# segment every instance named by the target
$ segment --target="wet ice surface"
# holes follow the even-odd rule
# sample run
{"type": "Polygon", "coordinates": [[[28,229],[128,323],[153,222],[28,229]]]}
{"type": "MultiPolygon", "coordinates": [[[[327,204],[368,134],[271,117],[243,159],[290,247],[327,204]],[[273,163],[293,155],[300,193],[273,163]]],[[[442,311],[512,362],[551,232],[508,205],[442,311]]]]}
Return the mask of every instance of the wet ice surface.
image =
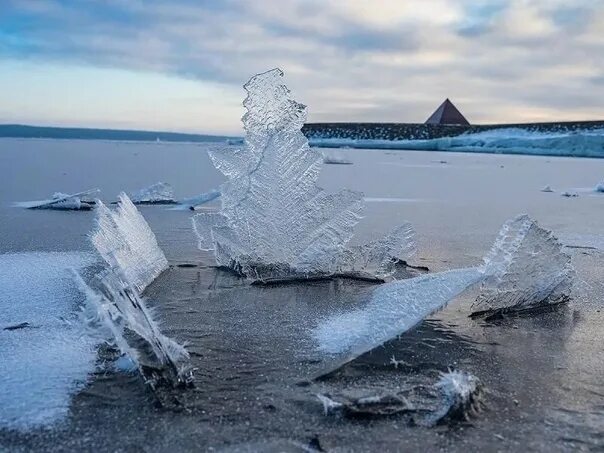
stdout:
{"type": "Polygon", "coordinates": [[[67,416],[71,395],[84,387],[90,373],[94,370],[96,355],[94,344],[79,323],[76,314],[77,306],[81,299],[71,279],[70,268],[80,269],[95,262],[94,256],[83,253],[20,253],[16,254],[0,254],[0,373],[2,389],[0,393],[0,428],[13,428],[23,430],[39,426],[47,426],[67,416]]]}
{"type": "MultiPolygon", "coordinates": [[[[309,379],[332,368],[333,363],[318,351],[310,333],[318,319],[366,304],[375,286],[341,281],[262,288],[249,286],[210,266],[212,257],[197,251],[188,213],[147,206],[141,209],[171,264],[195,262],[208,267],[171,268],[147,289],[166,335],[189,342],[198,387],[181,395],[188,412],[159,411],[138,376],[108,372],[99,376],[72,400],[68,422],[49,430],[33,430],[26,434],[0,429],[0,447],[7,450],[144,449],[150,451],[215,449],[230,451],[301,451],[310,445],[364,451],[410,449],[466,451],[470,449],[514,449],[585,450],[602,445],[604,417],[604,371],[603,252],[597,248],[568,248],[578,275],[591,289],[590,297],[555,312],[491,323],[468,319],[476,293],[465,294],[426,322],[316,382],[309,379]],[[403,391],[417,385],[433,385],[448,366],[475,374],[486,387],[484,411],[468,425],[432,428],[408,426],[405,416],[364,422],[326,417],[315,393],[370,395],[403,391]]],[[[584,187],[602,178],[604,161],[510,156],[446,154],[446,168],[428,166],[445,155],[419,152],[390,154],[355,150],[344,152],[354,165],[324,166],[319,183],[331,192],[343,187],[365,192],[367,197],[430,199],[430,203],[368,203],[357,232],[362,242],[378,238],[406,219],[412,222],[419,233],[419,252],[411,261],[437,271],[474,266],[490,247],[502,222],[524,211],[561,235],[563,242],[581,245],[580,238],[595,241],[603,235],[604,217],[601,197],[563,198],[538,191],[553,180],[561,187],[584,187]],[[396,161],[426,166],[408,168],[395,165],[396,161]]],[[[15,178],[0,178],[0,251],[63,250],[89,250],[85,235],[92,229],[93,213],[63,213],[5,208],[14,199],[34,199],[38,193],[52,193],[58,186],[75,191],[90,184],[110,195],[157,180],[174,180],[176,193],[200,193],[218,186],[221,181],[199,145],[159,145],[0,140],[0,167],[31,175],[35,184],[15,178]],[[42,152],[53,153],[59,162],[40,167],[32,155],[42,152]],[[89,170],[89,182],[79,179],[82,164],[89,170]],[[119,157],[122,167],[113,165],[119,157]]],[[[419,395],[429,404],[431,392],[419,395]]]]}

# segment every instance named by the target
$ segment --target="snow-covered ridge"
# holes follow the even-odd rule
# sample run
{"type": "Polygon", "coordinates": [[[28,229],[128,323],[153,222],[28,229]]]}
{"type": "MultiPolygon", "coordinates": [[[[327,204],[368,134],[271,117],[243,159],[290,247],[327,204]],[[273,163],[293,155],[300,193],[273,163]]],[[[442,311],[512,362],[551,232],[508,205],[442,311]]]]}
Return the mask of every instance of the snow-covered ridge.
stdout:
{"type": "Polygon", "coordinates": [[[392,149],[490,153],[585,157],[599,157],[604,158],[604,128],[556,132],[545,132],[531,131],[520,128],[502,128],[472,133],[466,133],[456,136],[422,140],[392,140],[337,138],[327,138],[313,137],[309,139],[310,146],[323,147],[345,147],[371,149],[392,149]]]}

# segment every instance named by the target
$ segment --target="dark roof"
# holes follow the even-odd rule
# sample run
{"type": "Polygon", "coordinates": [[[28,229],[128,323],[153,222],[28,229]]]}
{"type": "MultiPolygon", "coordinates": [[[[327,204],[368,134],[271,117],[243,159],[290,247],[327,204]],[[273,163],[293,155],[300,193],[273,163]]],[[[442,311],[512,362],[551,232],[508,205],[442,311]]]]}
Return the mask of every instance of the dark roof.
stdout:
{"type": "Polygon", "coordinates": [[[464,125],[468,125],[470,124],[467,120],[448,98],[437,108],[437,109],[425,122],[425,124],[441,124],[464,125]]]}

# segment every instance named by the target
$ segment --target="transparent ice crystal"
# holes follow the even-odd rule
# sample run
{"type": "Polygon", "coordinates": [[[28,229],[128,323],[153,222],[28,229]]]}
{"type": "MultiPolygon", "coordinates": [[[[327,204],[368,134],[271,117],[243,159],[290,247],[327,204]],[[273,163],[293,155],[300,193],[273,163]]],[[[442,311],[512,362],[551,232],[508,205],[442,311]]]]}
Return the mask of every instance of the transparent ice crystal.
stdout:
{"type": "Polygon", "coordinates": [[[117,209],[111,210],[101,202],[97,200],[96,219],[96,228],[90,236],[91,242],[110,268],[117,269],[122,276],[140,293],[167,268],[168,264],[166,257],[158,245],[154,234],[143,217],[125,193],[120,193],[117,209]]]}
{"type": "MultiPolygon", "coordinates": [[[[244,85],[247,95],[244,105],[248,112],[242,118],[246,135],[243,148],[236,150],[230,148],[210,151],[210,156],[214,166],[228,178],[222,189],[222,206],[219,214],[200,214],[193,219],[194,227],[199,239],[200,248],[213,250],[218,264],[235,270],[241,274],[253,279],[338,273],[348,271],[351,263],[358,265],[364,261],[374,270],[384,271],[387,259],[364,248],[346,248],[362,211],[362,193],[346,190],[330,195],[316,185],[324,158],[320,151],[311,148],[301,129],[306,119],[306,107],[290,98],[290,91],[282,82],[283,72],[277,68],[253,77],[244,85]]],[[[396,251],[411,249],[409,245],[401,246],[398,239],[387,239],[379,244],[384,251],[390,252],[389,243],[396,251]]]]}

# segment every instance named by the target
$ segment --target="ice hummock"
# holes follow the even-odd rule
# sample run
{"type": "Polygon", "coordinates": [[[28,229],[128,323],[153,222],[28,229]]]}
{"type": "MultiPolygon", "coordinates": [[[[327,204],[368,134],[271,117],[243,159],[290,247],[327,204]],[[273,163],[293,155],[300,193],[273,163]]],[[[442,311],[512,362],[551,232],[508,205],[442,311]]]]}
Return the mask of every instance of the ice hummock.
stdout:
{"type": "Polygon", "coordinates": [[[139,191],[131,193],[130,196],[131,201],[135,204],[175,204],[177,203],[174,197],[174,192],[173,188],[170,184],[163,182],[158,182],[146,188],[140,189],[139,191]]]}
{"type": "Polygon", "coordinates": [[[154,388],[160,385],[178,386],[189,383],[190,371],[187,365],[189,354],[183,346],[161,333],[151,311],[132,285],[123,276],[119,275],[119,269],[109,269],[95,276],[92,284],[88,285],[80,275],[76,273],[76,277],[80,290],[86,297],[86,303],[83,312],[84,321],[98,342],[106,342],[115,347],[136,366],[148,384],[154,388]]]}
{"type": "Polygon", "coordinates": [[[312,138],[310,142],[312,146],[325,147],[343,147],[379,149],[424,150],[459,152],[467,152],[521,154],[586,157],[604,157],[604,129],[589,129],[573,131],[555,132],[540,132],[514,127],[507,128],[496,128],[480,132],[466,133],[457,136],[423,140],[392,140],[370,139],[330,138],[312,138]]]}
{"type": "Polygon", "coordinates": [[[90,236],[91,241],[98,252],[110,268],[119,269],[121,275],[140,292],[147,286],[169,266],[163,251],[159,247],[154,234],[143,217],[125,193],[120,193],[117,209],[112,210],[99,201],[96,211],[96,228],[90,236]]]}
{"type": "MultiPolygon", "coordinates": [[[[211,151],[210,156],[215,167],[229,179],[221,188],[222,204],[220,213],[201,214],[192,219],[201,249],[213,249],[218,265],[227,267],[251,279],[260,280],[275,278],[300,278],[323,275],[327,276],[350,271],[349,263],[360,263],[368,252],[362,248],[351,248],[347,246],[354,233],[354,227],[358,223],[363,205],[363,194],[345,189],[330,195],[317,186],[323,158],[321,152],[311,148],[301,130],[306,118],[306,106],[291,99],[289,90],[282,82],[283,72],[277,68],[253,77],[244,85],[247,95],[244,105],[248,112],[242,117],[246,135],[243,148],[235,150],[231,148],[211,151]]],[[[413,248],[396,244],[394,249],[383,247],[385,254],[413,248]]],[[[404,261],[408,256],[393,255],[387,258],[404,261]]],[[[387,260],[371,258],[371,264],[387,260]]],[[[385,267],[378,263],[377,269],[382,271],[385,267]]]]}
{"type": "Polygon", "coordinates": [[[452,300],[474,285],[483,282],[475,308],[478,315],[535,308],[567,301],[570,296],[574,274],[570,259],[552,233],[540,227],[525,214],[507,221],[503,226],[493,246],[484,259],[483,265],[478,267],[446,271],[388,283],[375,289],[367,305],[361,308],[326,318],[317,325],[313,334],[320,351],[329,354],[346,354],[350,360],[409,330],[431,314],[443,308],[452,300]]]}
{"type": "Polygon", "coordinates": [[[67,194],[60,192],[55,192],[50,199],[42,200],[18,202],[13,203],[13,206],[31,209],[42,209],[65,210],[92,210],[96,202],[88,196],[98,193],[100,189],[92,189],[72,194],[67,194]]]}
{"type": "Polygon", "coordinates": [[[70,269],[82,270],[95,263],[95,258],[92,254],[77,252],[31,252],[27,253],[0,254],[0,373],[2,384],[0,395],[0,428],[23,430],[50,425],[65,418],[69,414],[70,397],[84,387],[95,368],[96,356],[95,343],[88,335],[78,319],[76,306],[83,301],[72,279],[70,269]]]}

